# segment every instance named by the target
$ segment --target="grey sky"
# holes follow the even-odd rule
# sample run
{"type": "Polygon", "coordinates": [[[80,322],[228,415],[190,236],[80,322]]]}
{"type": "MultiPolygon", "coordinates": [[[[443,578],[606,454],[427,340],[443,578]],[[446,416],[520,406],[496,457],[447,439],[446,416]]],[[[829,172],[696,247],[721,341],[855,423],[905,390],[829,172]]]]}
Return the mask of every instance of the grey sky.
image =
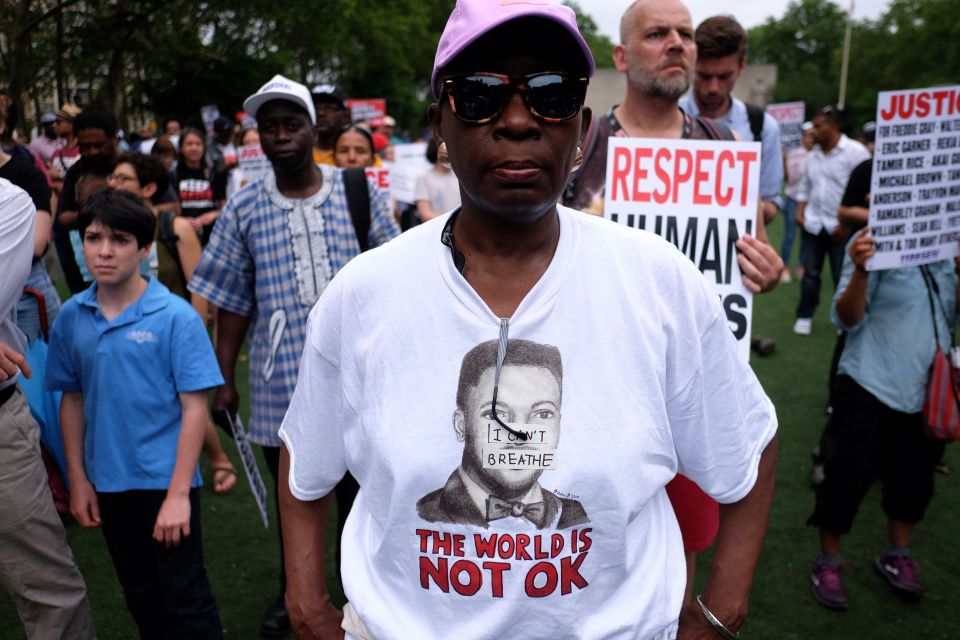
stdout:
{"type": "MultiPolygon", "coordinates": [[[[769,17],[780,18],[786,10],[789,0],[738,0],[720,4],[713,0],[686,0],[686,4],[690,10],[695,25],[707,17],[721,13],[732,14],[747,28],[763,23],[769,17]]],[[[612,38],[616,44],[619,40],[619,21],[623,12],[632,0],[580,0],[580,5],[597,23],[601,31],[612,38]]],[[[889,0],[856,0],[854,15],[856,19],[870,18],[875,19],[889,6],[889,0]]],[[[845,9],[849,8],[849,0],[831,0],[845,9]]]]}

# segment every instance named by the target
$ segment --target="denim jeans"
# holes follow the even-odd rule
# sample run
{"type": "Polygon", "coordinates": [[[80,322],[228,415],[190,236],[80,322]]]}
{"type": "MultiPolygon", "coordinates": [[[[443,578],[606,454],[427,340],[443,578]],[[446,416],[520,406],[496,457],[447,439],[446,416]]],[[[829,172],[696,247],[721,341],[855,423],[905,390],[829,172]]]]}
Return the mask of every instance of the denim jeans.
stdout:
{"type": "Polygon", "coordinates": [[[780,255],[784,263],[785,267],[789,268],[791,259],[791,254],[797,227],[795,215],[796,215],[797,201],[793,198],[786,196],[784,200],[784,205],[782,213],[784,224],[784,233],[780,249],[780,255]]]}
{"type": "Polygon", "coordinates": [[[812,318],[819,303],[823,265],[825,257],[829,260],[834,286],[836,286],[839,280],[845,247],[843,243],[834,242],[830,234],[824,228],[816,236],[801,228],[801,263],[805,270],[801,283],[801,295],[796,314],[796,318],[812,318]]]}

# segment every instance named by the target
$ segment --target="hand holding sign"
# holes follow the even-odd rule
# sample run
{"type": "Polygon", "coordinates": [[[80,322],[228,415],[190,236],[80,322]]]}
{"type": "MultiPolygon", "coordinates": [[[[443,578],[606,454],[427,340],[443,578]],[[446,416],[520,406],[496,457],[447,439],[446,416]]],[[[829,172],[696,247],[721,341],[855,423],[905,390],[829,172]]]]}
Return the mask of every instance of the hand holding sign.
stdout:
{"type": "Polygon", "coordinates": [[[773,269],[776,259],[772,249],[762,247],[762,241],[746,236],[753,234],[759,208],[759,163],[761,144],[753,142],[648,139],[611,137],[609,141],[603,216],[618,223],[656,233],[674,244],[695,263],[715,288],[744,359],[748,360],[750,351],[750,320],[752,313],[752,293],[772,287],[771,277],[778,279],[782,268],[773,269]]]}
{"type": "Polygon", "coordinates": [[[863,232],[851,242],[848,249],[848,253],[859,271],[866,272],[867,260],[875,255],[875,242],[873,237],[869,235],[869,228],[865,228],[863,232]]]}
{"type": "Polygon", "coordinates": [[[744,286],[754,294],[772,290],[779,282],[783,267],[783,261],[770,244],[749,235],[743,235],[735,242],[738,251],[737,260],[742,272],[742,279],[744,286]]]}

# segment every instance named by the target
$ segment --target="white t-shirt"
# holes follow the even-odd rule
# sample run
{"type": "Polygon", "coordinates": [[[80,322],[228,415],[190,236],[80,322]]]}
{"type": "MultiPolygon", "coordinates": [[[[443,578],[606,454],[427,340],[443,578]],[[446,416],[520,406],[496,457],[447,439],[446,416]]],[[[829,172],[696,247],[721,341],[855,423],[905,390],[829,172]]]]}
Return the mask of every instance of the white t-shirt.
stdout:
{"type": "Polygon", "coordinates": [[[807,232],[816,235],[822,230],[832,235],[838,225],[837,211],[842,201],[842,197],[851,173],[856,166],[870,157],[870,153],[862,144],[842,134],[837,144],[830,152],[825,154],[819,145],[815,147],[808,156],[796,199],[806,203],[803,227],[807,232]]]}
{"type": "Polygon", "coordinates": [[[449,216],[439,217],[352,261],[335,277],[312,312],[296,391],[279,434],[291,452],[290,489],[302,501],[325,496],[349,468],[361,487],[343,533],[342,560],[344,592],[376,640],[514,637],[518,638],[659,639],[675,635],[686,575],[680,530],[663,487],[680,471],[722,503],[744,498],[756,480],[760,455],[777,430],[774,409],[749,367],[741,359],[717,297],[689,259],[656,236],[558,206],[562,231],[553,261],[508,322],[497,318],[457,270],[440,234],[449,216]],[[510,332],[496,407],[507,426],[530,433],[532,444],[518,445],[491,417],[497,340],[505,324],[510,332]],[[457,406],[461,368],[466,374],[465,410],[457,406]],[[477,361],[464,357],[484,342],[494,347],[477,361]],[[511,470],[476,469],[492,463],[511,470]],[[513,491],[484,491],[497,484],[513,491]]]}
{"type": "Polygon", "coordinates": [[[444,213],[449,212],[461,205],[460,197],[459,182],[453,171],[440,172],[432,168],[416,177],[415,184],[414,197],[415,201],[427,200],[438,215],[444,213]]]}

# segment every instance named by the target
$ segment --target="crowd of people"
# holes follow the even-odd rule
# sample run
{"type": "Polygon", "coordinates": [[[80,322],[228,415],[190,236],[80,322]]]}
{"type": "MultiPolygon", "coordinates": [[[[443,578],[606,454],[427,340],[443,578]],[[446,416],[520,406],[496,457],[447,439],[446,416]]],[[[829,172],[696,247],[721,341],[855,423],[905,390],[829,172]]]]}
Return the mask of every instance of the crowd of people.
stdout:
{"type": "MultiPolygon", "coordinates": [[[[0,528],[0,582],[11,593],[29,639],[96,637],[89,602],[56,509],[101,532],[141,638],[223,638],[223,629],[201,540],[199,456],[208,457],[214,493],[229,494],[238,478],[215,427],[234,434],[243,387],[249,389],[249,439],[261,447],[276,500],[278,592],[265,603],[261,637],[372,638],[517,637],[733,638],[744,623],[774,489],[777,443],[775,409],[737,348],[720,301],[689,259],[655,235],[603,221],[609,140],[619,137],[759,142],[761,151],[755,232],[735,239],[743,285],[755,295],[800,278],[795,333],[811,335],[826,256],[836,289],[829,316],[840,330],[830,376],[829,417],[820,440],[813,516],[822,549],[809,570],[813,597],[829,609],[846,609],[840,545],[874,479],[881,478],[889,540],[874,566],[896,593],[915,599],[924,593],[908,545],[933,495],[933,476],[945,446],[924,436],[920,410],[935,345],[948,350],[959,286],[953,261],[879,272],[865,269],[873,250],[868,221],[873,122],[862,127],[863,145],[842,133],[840,112],[827,106],[802,126],[802,146],[785,152],[775,119],[732,95],[747,60],[747,33],[731,15],[694,21],[681,0],[637,0],[625,8],[613,61],[626,80],[624,99],[601,114],[583,106],[595,63],[572,9],[558,4],[459,0],[441,35],[430,82],[426,160],[409,204],[392,201],[375,172],[395,165],[396,121],[386,114],[373,125],[353,119],[344,92],[332,84],[309,87],[278,74],[250,94],[235,118],[216,117],[205,132],[171,116],[125,140],[114,114],[103,104],[66,105],[39,118],[40,133],[28,146],[17,139],[19,117],[10,97],[0,93],[0,462],[0,508],[18,521],[0,528]],[[347,603],[341,611],[330,600],[324,560],[333,545],[347,603]],[[715,547],[707,583],[694,595],[697,553],[715,547]],[[262,176],[245,173],[240,152],[253,148],[270,162],[262,176]],[[28,399],[17,380],[42,371],[43,392],[28,399]],[[72,296],[62,302],[46,266],[57,262],[72,296]],[[779,252],[767,239],[766,226],[779,215],[786,224],[779,252]],[[327,540],[326,516],[336,503],[338,539],[327,540]],[[801,228],[799,267],[790,269],[796,228],[801,228]],[[246,344],[250,384],[236,379],[246,344]]],[[[772,352],[772,340],[753,340],[761,355],[772,352]]]]}

